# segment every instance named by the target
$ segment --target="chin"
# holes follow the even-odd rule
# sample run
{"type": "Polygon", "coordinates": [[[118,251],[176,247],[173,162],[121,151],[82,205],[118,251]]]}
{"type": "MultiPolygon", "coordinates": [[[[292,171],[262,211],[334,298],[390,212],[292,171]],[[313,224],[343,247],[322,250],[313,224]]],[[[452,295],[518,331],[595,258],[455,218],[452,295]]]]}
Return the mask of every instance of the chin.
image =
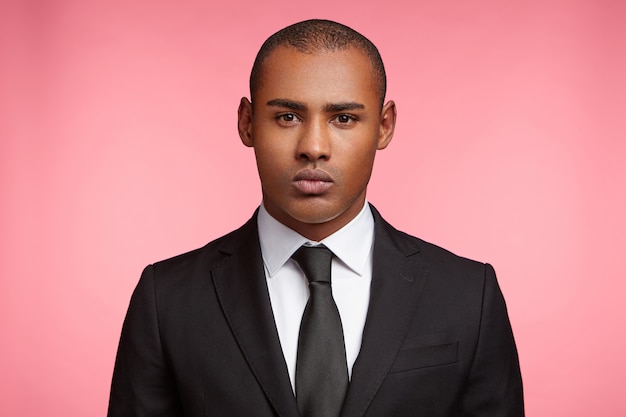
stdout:
{"type": "Polygon", "coordinates": [[[315,204],[310,204],[306,208],[294,210],[290,213],[288,213],[292,218],[299,222],[309,224],[323,224],[332,221],[341,215],[345,211],[338,210],[328,207],[321,207],[315,204]]]}

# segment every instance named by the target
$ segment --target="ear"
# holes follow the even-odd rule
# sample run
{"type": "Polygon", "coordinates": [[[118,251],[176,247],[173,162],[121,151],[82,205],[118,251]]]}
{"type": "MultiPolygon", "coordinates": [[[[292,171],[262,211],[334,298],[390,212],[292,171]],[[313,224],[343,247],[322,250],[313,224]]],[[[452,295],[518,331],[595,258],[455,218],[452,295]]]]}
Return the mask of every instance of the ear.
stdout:
{"type": "Polygon", "coordinates": [[[396,106],[393,101],[388,101],[383,107],[381,113],[380,126],[380,130],[377,148],[379,150],[385,149],[391,141],[395,128],[397,113],[396,106]]]}
{"type": "Polygon", "coordinates": [[[242,97],[238,110],[238,129],[240,137],[244,145],[249,147],[253,147],[253,142],[251,129],[252,123],[252,104],[246,97],[242,97]]]}

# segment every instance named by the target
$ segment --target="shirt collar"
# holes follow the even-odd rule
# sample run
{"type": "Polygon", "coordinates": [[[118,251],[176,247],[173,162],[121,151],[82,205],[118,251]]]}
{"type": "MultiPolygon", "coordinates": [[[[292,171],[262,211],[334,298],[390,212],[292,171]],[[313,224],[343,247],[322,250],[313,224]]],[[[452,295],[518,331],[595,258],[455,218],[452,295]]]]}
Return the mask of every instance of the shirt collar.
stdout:
{"type": "Polygon", "coordinates": [[[374,219],[367,201],[359,214],[341,229],[319,242],[311,241],[279,222],[270,215],[262,204],[258,214],[258,231],[263,260],[270,277],[274,275],[289,259],[294,252],[301,246],[305,244],[317,245],[322,244],[329,248],[338,259],[342,261],[345,265],[359,275],[363,273],[371,251],[374,238],[374,219]]]}

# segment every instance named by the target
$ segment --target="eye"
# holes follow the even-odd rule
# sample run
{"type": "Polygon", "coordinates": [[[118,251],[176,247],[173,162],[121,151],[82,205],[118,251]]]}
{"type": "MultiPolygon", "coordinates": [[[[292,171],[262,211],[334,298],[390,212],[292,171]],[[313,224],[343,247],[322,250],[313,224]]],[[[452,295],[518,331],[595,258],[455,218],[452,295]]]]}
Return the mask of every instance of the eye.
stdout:
{"type": "Polygon", "coordinates": [[[358,119],[352,115],[346,114],[338,114],[332,121],[336,124],[340,125],[344,127],[350,126],[355,123],[358,119]]]}
{"type": "Polygon", "coordinates": [[[280,125],[292,125],[300,122],[301,120],[296,114],[292,113],[283,113],[278,115],[277,116],[276,118],[280,125]]]}

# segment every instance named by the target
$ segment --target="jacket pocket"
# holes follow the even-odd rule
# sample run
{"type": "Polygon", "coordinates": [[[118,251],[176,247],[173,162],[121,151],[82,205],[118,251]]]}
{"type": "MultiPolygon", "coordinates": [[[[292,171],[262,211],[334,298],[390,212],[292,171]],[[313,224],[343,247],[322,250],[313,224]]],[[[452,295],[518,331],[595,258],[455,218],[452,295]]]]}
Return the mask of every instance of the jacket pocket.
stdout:
{"type": "Polygon", "coordinates": [[[407,349],[400,350],[391,368],[390,373],[399,372],[428,367],[452,364],[458,362],[458,342],[444,344],[414,347],[407,349]]]}

